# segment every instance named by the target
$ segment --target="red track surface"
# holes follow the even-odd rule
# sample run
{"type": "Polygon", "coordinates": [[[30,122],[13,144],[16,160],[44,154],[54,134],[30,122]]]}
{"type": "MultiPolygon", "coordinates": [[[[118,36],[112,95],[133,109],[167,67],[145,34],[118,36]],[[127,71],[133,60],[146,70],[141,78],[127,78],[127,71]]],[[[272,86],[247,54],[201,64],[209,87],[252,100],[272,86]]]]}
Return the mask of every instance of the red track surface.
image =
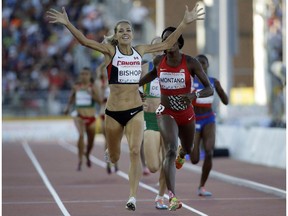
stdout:
{"type": "Polygon", "coordinates": [[[2,209],[3,215],[12,216],[48,216],[65,215],[66,210],[72,216],[106,215],[113,216],[139,215],[143,216],[158,215],[180,215],[239,216],[281,216],[286,214],[286,203],[285,194],[286,174],[285,170],[254,165],[223,158],[214,158],[214,173],[208,181],[206,186],[214,195],[209,198],[198,197],[196,191],[200,177],[197,166],[192,166],[187,162],[186,166],[177,172],[176,194],[187,206],[174,212],[156,210],[154,206],[155,193],[150,191],[157,187],[158,174],[153,174],[147,177],[142,177],[143,184],[139,186],[136,212],[128,212],[125,208],[125,204],[128,198],[129,188],[126,176],[129,164],[126,141],[123,141],[121,158],[119,162],[120,172],[108,175],[103,167],[103,140],[97,136],[93,153],[101,162],[93,157],[93,165],[91,169],[84,167],[81,172],[76,172],[77,158],[75,152],[75,144],[58,141],[38,143],[32,142],[26,144],[20,143],[3,143],[2,150],[3,155],[2,196],[2,209]],[[34,166],[35,161],[40,163],[42,175],[46,176],[50,186],[45,185],[39,173],[34,166]],[[265,184],[252,186],[238,185],[243,179],[265,184]],[[238,178],[230,181],[227,176],[219,175],[219,172],[238,178]],[[50,191],[53,190],[58,198],[54,199],[50,191]],[[31,148],[30,157],[27,153],[31,148]]]}

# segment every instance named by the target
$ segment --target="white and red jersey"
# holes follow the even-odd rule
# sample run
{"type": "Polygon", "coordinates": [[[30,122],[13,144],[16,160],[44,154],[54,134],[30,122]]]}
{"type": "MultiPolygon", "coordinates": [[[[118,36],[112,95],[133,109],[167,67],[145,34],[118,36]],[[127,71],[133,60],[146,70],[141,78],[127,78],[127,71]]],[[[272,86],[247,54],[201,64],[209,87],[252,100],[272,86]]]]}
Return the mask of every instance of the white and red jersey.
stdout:
{"type": "Polygon", "coordinates": [[[164,56],[158,66],[157,70],[157,74],[159,78],[159,82],[160,86],[161,94],[166,95],[176,95],[190,93],[191,89],[191,85],[193,84],[193,78],[190,73],[187,67],[186,57],[183,53],[181,63],[179,66],[175,67],[171,67],[166,63],[167,59],[167,56],[164,56]]]}
{"type": "MultiPolygon", "coordinates": [[[[212,95],[207,97],[200,98],[196,98],[196,99],[192,101],[193,106],[202,107],[212,107],[212,104],[214,100],[214,96],[215,94],[212,95]]],[[[205,88],[204,87],[202,83],[199,80],[197,76],[195,76],[194,82],[192,86],[191,87],[191,92],[197,91],[195,92],[198,92],[205,88]]],[[[213,89],[215,88],[214,81],[215,83],[215,78],[211,77],[209,77],[209,80],[211,84],[213,89]]]]}
{"type": "Polygon", "coordinates": [[[107,67],[108,79],[109,84],[138,84],[141,76],[142,70],[141,66],[142,58],[140,54],[132,47],[132,54],[130,55],[126,55],[121,53],[118,47],[116,45],[115,50],[115,54],[112,59],[110,63],[107,67]]]}

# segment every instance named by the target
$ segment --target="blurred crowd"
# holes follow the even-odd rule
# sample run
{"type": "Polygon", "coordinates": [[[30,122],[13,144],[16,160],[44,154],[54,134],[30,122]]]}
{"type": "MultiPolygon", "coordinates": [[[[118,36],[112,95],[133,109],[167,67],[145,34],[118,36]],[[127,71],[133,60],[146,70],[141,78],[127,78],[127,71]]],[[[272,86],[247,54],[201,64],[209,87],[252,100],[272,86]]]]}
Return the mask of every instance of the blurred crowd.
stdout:
{"type": "MultiPolygon", "coordinates": [[[[17,98],[33,96],[33,91],[36,95],[41,93],[47,97],[57,97],[57,92],[64,90],[70,90],[73,83],[79,71],[83,67],[88,66],[94,71],[101,62],[103,58],[101,54],[81,46],[72,36],[67,29],[60,25],[54,24],[49,24],[45,14],[48,9],[53,8],[60,10],[64,4],[71,22],[76,25],[86,36],[97,41],[101,42],[108,31],[107,20],[103,18],[103,14],[101,8],[101,1],[81,0],[83,1],[55,0],[7,0],[3,1],[2,18],[2,96],[2,104],[21,106],[21,100],[17,100],[17,98]],[[43,93],[48,91],[51,95],[43,93]]],[[[32,103],[27,99],[25,103],[32,103]]],[[[34,101],[34,106],[37,106],[34,101]]]]}

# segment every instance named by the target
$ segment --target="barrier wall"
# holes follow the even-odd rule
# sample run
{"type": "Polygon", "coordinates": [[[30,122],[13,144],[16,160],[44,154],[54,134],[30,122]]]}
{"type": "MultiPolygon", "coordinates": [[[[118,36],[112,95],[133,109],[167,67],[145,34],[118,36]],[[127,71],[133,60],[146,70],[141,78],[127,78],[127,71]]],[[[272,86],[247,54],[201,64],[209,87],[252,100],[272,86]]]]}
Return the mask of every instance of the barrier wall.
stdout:
{"type": "MultiPolygon", "coordinates": [[[[286,168],[286,130],[282,128],[272,128],[254,127],[246,128],[238,126],[217,125],[216,144],[216,148],[229,148],[230,157],[235,159],[257,164],[281,168],[286,168]]],[[[63,120],[38,120],[8,121],[3,121],[2,126],[2,142],[22,142],[26,140],[29,141],[56,141],[60,138],[64,138],[67,140],[77,140],[77,132],[72,119],[63,120]]]]}
{"type": "Polygon", "coordinates": [[[229,148],[230,157],[235,159],[257,164],[281,168],[286,168],[286,130],[282,128],[272,128],[254,127],[246,128],[237,126],[217,125],[216,144],[216,148],[229,148]]]}

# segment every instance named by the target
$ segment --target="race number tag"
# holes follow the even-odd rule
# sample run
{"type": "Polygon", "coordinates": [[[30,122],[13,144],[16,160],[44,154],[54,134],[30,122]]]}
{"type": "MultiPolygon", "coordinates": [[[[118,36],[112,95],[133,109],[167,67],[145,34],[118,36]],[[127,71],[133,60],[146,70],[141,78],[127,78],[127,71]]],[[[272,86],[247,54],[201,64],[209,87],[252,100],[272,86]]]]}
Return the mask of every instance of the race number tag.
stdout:
{"type": "Polygon", "coordinates": [[[156,109],[156,113],[157,115],[161,115],[162,111],[163,112],[165,108],[164,106],[160,104],[158,108],[156,109]]]}
{"type": "Polygon", "coordinates": [[[91,106],[92,104],[92,96],[88,91],[84,90],[80,90],[76,92],[76,106],[91,106]]]}
{"type": "Polygon", "coordinates": [[[184,88],[186,87],[185,80],[185,73],[179,73],[165,72],[161,72],[160,77],[160,82],[161,88],[166,89],[179,89],[184,88]]]}
{"type": "Polygon", "coordinates": [[[161,94],[160,91],[159,78],[157,78],[153,80],[150,84],[150,95],[154,97],[160,97],[161,94]]]}

